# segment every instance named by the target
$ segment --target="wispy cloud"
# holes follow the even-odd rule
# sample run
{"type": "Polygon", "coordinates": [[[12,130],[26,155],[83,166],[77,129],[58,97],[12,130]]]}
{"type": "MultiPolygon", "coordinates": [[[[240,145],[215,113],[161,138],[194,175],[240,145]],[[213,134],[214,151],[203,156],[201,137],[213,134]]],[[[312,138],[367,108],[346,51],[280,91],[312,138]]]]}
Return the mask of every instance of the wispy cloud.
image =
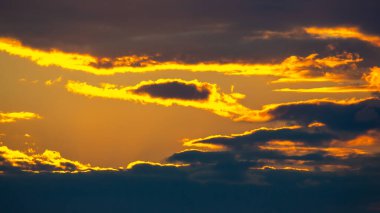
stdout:
{"type": "Polygon", "coordinates": [[[31,112],[0,112],[0,123],[12,123],[21,120],[26,120],[39,119],[43,118],[41,116],[35,113],[31,112]]]}
{"type": "Polygon", "coordinates": [[[380,47],[380,36],[368,34],[363,32],[357,27],[318,27],[314,26],[316,27],[308,27],[304,28],[305,32],[320,39],[356,39],[361,41],[370,43],[370,44],[375,46],[380,47]]]}
{"type": "Polygon", "coordinates": [[[256,76],[274,76],[279,78],[276,82],[322,81],[341,81],[343,75],[325,71],[333,68],[335,69],[356,64],[364,60],[357,55],[349,53],[345,53],[327,57],[319,58],[317,54],[311,54],[305,57],[299,56],[291,56],[276,64],[235,62],[233,63],[223,63],[206,61],[201,63],[184,63],[176,61],[168,61],[160,62],[146,56],[141,56],[133,55],[114,58],[100,58],[86,54],[72,53],[68,53],[54,49],[49,51],[36,49],[25,46],[20,42],[16,40],[7,38],[0,38],[0,50],[10,54],[29,59],[41,66],[56,66],[71,70],[75,70],[89,73],[97,75],[111,75],[119,73],[140,73],[158,71],[164,71],[177,70],[195,72],[216,72],[231,75],[256,76]]]}
{"type": "Polygon", "coordinates": [[[90,85],[84,82],[70,81],[66,84],[66,88],[70,92],[91,97],[99,97],[103,98],[124,100],[146,104],[147,103],[165,106],[179,105],[180,106],[191,107],[209,111],[223,117],[234,119],[250,112],[250,109],[240,104],[239,100],[245,97],[243,94],[237,93],[232,93],[228,94],[221,92],[219,87],[215,84],[197,81],[199,80],[186,81],[178,79],[160,79],[156,81],[144,81],[134,86],[121,87],[113,84],[103,84],[99,87],[90,85]]]}

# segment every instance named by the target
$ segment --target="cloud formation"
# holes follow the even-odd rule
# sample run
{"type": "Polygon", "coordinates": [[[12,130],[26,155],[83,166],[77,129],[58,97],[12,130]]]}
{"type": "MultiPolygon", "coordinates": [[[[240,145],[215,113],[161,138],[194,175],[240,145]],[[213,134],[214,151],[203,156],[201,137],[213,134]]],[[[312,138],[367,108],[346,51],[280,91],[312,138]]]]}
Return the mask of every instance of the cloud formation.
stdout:
{"type": "Polygon", "coordinates": [[[379,91],[380,91],[380,68],[378,67],[374,67],[370,68],[368,73],[363,73],[362,78],[362,82],[358,85],[344,86],[322,87],[310,88],[304,89],[306,88],[297,89],[287,88],[275,89],[274,91],[282,92],[286,92],[309,93],[368,93],[370,92],[375,93],[379,91]]]}
{"type": "Polygon", "coordinates": [[[23,152],[16,150],[9,149],[7,146],[0,146],[0,171],[9,173],[16,172],[46,173],[76,173],[80,172],[101,171],[118,171],[112,168],[108,168],[94,167],[89,164],[84,164],[77,161],[70,160],[62,157],[60,153],[55,151],[46,150],[41,154],[27,154],[23,152]]]}
{"type": "Polygon", "coordinates": [[[39,115],[35,113],[29,112],[0,112],[0,123],[12,123],[21,120],[42,119],[40,118],[43,118],[39,115]]]}
{"type": "Polygon", "coordinates": [[[275,170],[273,169],[316,172],[334,172],[367,171],[367,167],[362,162],[367,160],[372,162],[380,155],[380,142],[378,138],[380,127],[379,119],[380,111],[380,101],[376,98],[365,99],[347,102],[336,102],[319,100],[304,102],[281,104],[270,109],[266,112],[271,116],[271,121],[282,121],[296,126],[277,128],[261,128],[238,134],[226,135],[218,135],[185,141],[183,146],[203,148],[202,146],[209,148],[213,146],[219,147],[213,150],[212,148],[207,151],[195,150],[186,150],[175,154],[167,159],[171,162],[185,162],[197,167],[199,171],[210,173],[212,171],[227,175],[221,177],[238,177],[242,180],[249,180],[252,173],[257,170],[275,170]],[[230,169],[231,164],[233,168],[239,170],[230,169]]]}
{"type": "Polygon", "coordinates": [[[134,86],[122,87],[110,84],[104,84],[99,87],[90,85],[84,82],[70,81],[66,84],[66,88],[70,92],[91,97],[97,97],[130,101],[146,104],[147,103],[155,104],[165,106],[169,106],[176,105],[196,108],[209,111],[223,117],[234,119],[243,115],[249,113],[250,109],[240,104],[239,100],[245,97],[244,95],[239,93],[234,93],[228,94],[221,92],[219,87],[215,84],[200,82],[196,80],[188,81],[177,79],[160,79],[155,81],[144,81],[134,86]]]}
{"type": "Polygon", "coordinates": [[[304,29],[306,33],[320,39],[332,39],[330,38],[338,39],[357,39],[364,42],[367,42],[377,47],[380,47],[380,36],[367,34],[360,31],[361,30],[357,27],[306,27],[304,29]]]}
{"type": "Polygon", "coordinates": [[[193,72],[216,72],[231,75],[256,76],[274,76],[279,78],[275,82],[324,81],[339,81],[348,78],[347,68],[355,69],[357,64],[363,60],[359,55],[345,52],[344,53],[325,57],[320,57],[315,53],[305,57],[299,56],[289,56],[280,63],[262,63],[232,62],[226,63],[211,61],[204,61],[197,63],[185,63],[178,61],[166,61],[160,62],[146,56],[137,56],[135,55],[119,57],[114,59],[105,57],[100,58],[86,54],[72,53],[68,53],[55,49],[49,51],[36,49],[22,45],[19,41],[7,38],[0,38],[0,50],[10,54],[29,59],[41,66],[56,66],[71,70],[75,70],[89,73],[97,75],[111,75],[119,73],[139,73],[161,71],[179,70],[193,72]]]}

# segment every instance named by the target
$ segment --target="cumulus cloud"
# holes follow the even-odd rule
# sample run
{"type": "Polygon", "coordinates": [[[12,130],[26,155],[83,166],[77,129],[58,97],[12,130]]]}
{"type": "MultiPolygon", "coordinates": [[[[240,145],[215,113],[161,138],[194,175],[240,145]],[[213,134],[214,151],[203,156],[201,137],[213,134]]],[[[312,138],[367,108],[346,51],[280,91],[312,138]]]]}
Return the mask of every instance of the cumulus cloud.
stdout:
{"type": "Polygon", "coordinates": [[[318,172],[368,171],[366,167],[362,162],[366,159],[372,162],[380,153],[378,136],[380,128],[378,116],[380,112],[379,99],[375,98],[347,102],[315,101],[281,104],[272,108],[267,111],[273,121],[284,121],[295,126],[276,128],[262,128],[238,134],[226,135],[218,135],[185,141],[184,146],[191,147],[210,147],[214,146],[223,147],[213,150],[204,151],[198,150],[186,150],[175,154],[167,159],[172,162],[184,162],[198,167],[200,171],[215,170],[221,172],[226,172],[229,176],[235,174],[236,170],[230,169],[229,165],[235,165],[239,170],[236,175],[247,180],[252,171],[273,169],[318,172]]]}
{"type": "Polygon", "coordinates": [[[94,166],[65,158],[57,151],[47,150],[40,154],[32,152],[28,153],[19,150],[11,149],[6,146],[0,146],[0,173],[36,173],[34,174],[43,173],[77,173],[100,172],[124,172],[128,171],[130,172],[149,171],[149,169],[158,170],[155,168],[169,169],[187,166],[187,164],[183,164],[161,163],[145,161],[137,161],[129,163],[126,167],[110,168],[112,167],[102,167],[94,166]]]}
{"type": "Polygon", "coordinates": [[[60,153],[55,151],[50,150],[46,150],[41,154],[27,154],[23,152],[16,150],[10,149],[6,146],[0,146],[0,170],[3,172],[21,172],[44,173],[44,172],[51,173],[73,173],[95,171],[116,171],[116,169],[110,168],[93,167],[89,164],[84,164],[77,161],[70,160],[62,157],[60,153]]]}

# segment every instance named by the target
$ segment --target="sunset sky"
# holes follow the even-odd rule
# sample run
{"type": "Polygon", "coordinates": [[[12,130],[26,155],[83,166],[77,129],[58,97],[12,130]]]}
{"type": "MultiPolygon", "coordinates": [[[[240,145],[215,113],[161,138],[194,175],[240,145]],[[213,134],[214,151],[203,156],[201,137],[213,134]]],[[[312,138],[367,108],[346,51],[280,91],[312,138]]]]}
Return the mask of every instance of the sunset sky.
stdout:
{"type": "Polygon", "coordinates": [[[91,0],[0,0],[0,203],[5,212],[369,212],[380,212],[380,28],[380,4],[377,0],[319,1],[284,0],[116,0],[109,1],[91,0]]]}

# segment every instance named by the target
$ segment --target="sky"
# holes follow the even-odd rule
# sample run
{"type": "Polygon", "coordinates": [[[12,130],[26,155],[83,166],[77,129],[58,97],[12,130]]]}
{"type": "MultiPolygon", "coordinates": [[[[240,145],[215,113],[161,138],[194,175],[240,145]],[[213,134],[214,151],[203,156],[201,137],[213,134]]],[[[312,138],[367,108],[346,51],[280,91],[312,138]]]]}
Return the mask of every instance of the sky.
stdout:
{"type": "Polygon", "coordinates": [[[380,51],[379,4],[376,0],[320,1],[281,0],[115,0],[109,1],[91,0],[1,0],[0,8],[0,205],[7,212],[225,212],[380,212],[380,119],[380,51]]]}

